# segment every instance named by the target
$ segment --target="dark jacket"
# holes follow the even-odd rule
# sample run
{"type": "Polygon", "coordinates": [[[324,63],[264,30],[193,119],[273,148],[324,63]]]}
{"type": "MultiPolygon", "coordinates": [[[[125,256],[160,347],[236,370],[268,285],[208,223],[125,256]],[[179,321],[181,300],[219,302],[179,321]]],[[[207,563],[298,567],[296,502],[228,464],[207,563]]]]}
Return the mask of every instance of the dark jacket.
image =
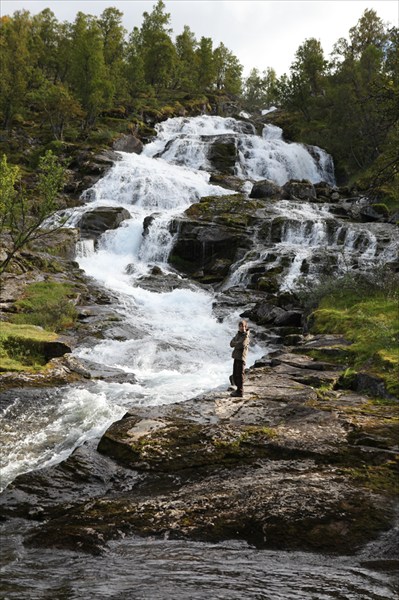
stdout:
{"type": "Polygon", "coordinates": [[[230,346],[234,348],[232,354],[232,358],[245,362],[247,357],[249,344],[249,331],[243,332],[239,331],[232,339],[230,342],[230,346]]]}

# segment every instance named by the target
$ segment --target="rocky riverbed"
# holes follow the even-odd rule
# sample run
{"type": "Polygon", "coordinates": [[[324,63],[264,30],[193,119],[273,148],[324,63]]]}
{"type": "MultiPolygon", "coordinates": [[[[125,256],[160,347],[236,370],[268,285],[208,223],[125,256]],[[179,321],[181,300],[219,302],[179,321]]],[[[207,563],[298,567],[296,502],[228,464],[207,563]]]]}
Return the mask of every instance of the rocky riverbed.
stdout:
{"type": "MultiPolygon", "coordinates": [[[[325,184],[291,180],[282,186],[265,179],[255,182],[251,190],[234,173],[236,138],[227,137],[214,142],[208,154],[212,169],[211,182],[229,190],[226,194],[202,196],[164,227],[161,247],[173,235],[173,246],[169,258],[176,271],[151,259],[144,274],[136,273],[139,251],[120,274],[127,304],[134,316],[144,303],[141,297],[130,303],[133,288],[156,294],[205,289],[213,290],[212,320],[222,324],[233,312],[250,319],[254,342],[268,349],[268,353],[248,369],[244,398],[231,397],[227,385],[180,403],[173,396],[154,406],[138,406],[133,394],[126,415],[112,424],[100,438],[78,446],[70,456],[57,464],[17,476],[0,497],[3,520],[24,519],[24,544],[36,547],[70,549],[101,555],[112,540],[135,535],[214,542],[233,538],[244,540],[260,548],[353,554],[384,532],[392,530],[389,559],[399,559],[398,543],[393,530],[396,522],[399,404],[385,389],[383,380],[364,371],[352,376],[349,387],[345,372],[349,341],[334,335],[310,335],[299,298],[284,288],[284,282],[334,274],[339,266],[367,272],[371,261],[398,267],[393,251],[398,235],[392,218],[352,191],[325,184]]],[[[3,313],[9,316],[27,284],[46,278],[73,286],[78,317],[75,327],[55,342],[62,356],[49,352],[45,371],[37,373],[3,373],[0,377],[1,402],[8,407],[17,393],[21,403],[46,401],[46,391],[54,386],[91,391],[98,380],[119,383],[135,383],[134,369],[123,369],[75,356],[69,351],[83,344],[92,350],[101,341],[143,343],[135,320],[126,320],[126,313],[116,308],[112,291],[86,276],[74,260],[76,241],[88,241],[98,248],[103,234],[111,231],[126,233],[133,206],[117,196],[110,209],[99,206],[81,213],[81,219],[56,242],[58,261],[50,261],[54,243],[21,256],[20,271],[5,279],[0,298],[3,313]],[[44,265],[52,264],[54,269],[44,273],[44,265]]],[[[79,193],[101,177],[116,157],[107,156],[89,168],[90,181],[76,180],[71,193],[79,193]]],[[[145,241],[159,215],[156,203],[136,217],[136,234],[145,241]]],[[[117,195],[133,166],[121,160],[122,175],[104,195],[117,195]]],[[[152,358],[170,348],[163,338],[152,358]]],[[[110,258],[111,271],[120,256],[119,249],[110,258]]],[[[100,259],[97,274],[106,269],[100,259]]],[[[170,369],[170,359],[160,366],[170,369]]],[[[146,181],[158,181],[152,174],[146,181]]]]}
{"type": "Polygon", "coordinates": [[[102,436],[96,448],[89,444],[80,447],[66,460],[55,466],[19,476],[1,496],[3,518],[24,518],[32,521],[32,528],[26,537],[26,543],[37,546],[76,549],[96,554],[102,552],[110,540],[133,534],[212,541],[238,538],[264,548],[295,549],[351,554],[394,524],[395,516],[395,496],[397,492],[398,425],[399,407],[373,401],[370,397],[338,388],[342,370],[331,363],[309,358],[305,352],[307,345],[320,348],[342,347],[343,340],[322,337],[303,339],[303,345],[285,349],[254,365],[248,372],[244,398],[232,398],[229,391],[216,391],[179,404],[131,409],[102,436]]]}

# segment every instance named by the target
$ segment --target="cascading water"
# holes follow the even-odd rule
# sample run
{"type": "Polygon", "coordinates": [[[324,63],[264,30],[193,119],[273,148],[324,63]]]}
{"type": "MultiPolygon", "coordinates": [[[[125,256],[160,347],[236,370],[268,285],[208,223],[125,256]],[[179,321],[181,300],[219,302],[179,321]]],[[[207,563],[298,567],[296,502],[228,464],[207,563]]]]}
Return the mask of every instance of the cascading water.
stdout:
{"type": "Polygon", "coordinates": [[[266,125],[263,130],[263,136],[249,135],[241,136],[238,144],[239,156],[239,163],[237,167],[237,175],[242,178],[255,180],[268,179],[280,185],[284,185],[289,179],[306,179],[314,183],[322,181],[334,185],[335,181],[332,160],[328,154],[319,148],[309,147],[313,152],[309,152],[307,148],[301,144],[293,143],[289,144],[283,140],[283,133],[281,128],[271,125],[266,125]]]}
{"type": "Polygon", "coordinates": [[[283,140],[282,128],[270,125],[265,125],[262,137],[256,135],[254,127],[249,123],[230,118],[201,116],[190,119],[182,117],[168,120],[157,126],[158,135],[156,141],[146,147],[145,154],[153,156],[159,156],[172,163],[185,165],[197,169],[206,169],[210,167],[207,157],[208,145],[218,136],[228,136],[235,141],[238,153],[238,161],[236,165],[236,175],[244,179],[258,180],[269,179],[281,186],[291,179],[307,179],[314,183],[322,181],[335,185],[332,157],[321,149],[313,146],[306,147],[296,143],[288,143],[283,140]]]}
{"type": "MultiPolygon", "coordinates": [[[[4,465],[2,482],[4,486],[20,472],[57,461],[88,436],[95,435],[123,413],[127,403],[158,404],[181,401],[204,391],[225,384],[230,368],[228,342],[239,315],[233,314],[221,324],[212,313],[212,294],[187,283],[167,292],[152,291],[141,286],[141,279],[147,277],[155,265],[168,272],[167,258],[174,240],[169,228],[170,220],[204,196],[232,194],[232,191],[209,183],[210,175],[206,171],[208,149],[217,137],[233,136],[238,149],[237,173],[258,181],[267,175],[278,184],[293,174],[290,164],[295,165],[298,177],[318,181],[331,177],[331,158],[321,150],[284,142],[279,127],[265,125],[262,137],[256,136],[252,124],[230,118],[202,116],[193,118],[170,119],[157,126],[158,134],[155,140],[146,146],[141,155],[120,153],[120,158],[106,176],[82,195],[87,202],[70,215],[69,226],[76,226],[85,212],[101,206],[123,207],[131,214],[118,228],[101,235],[95,250],[92,240],[82,240],[78,246],[78,261],[87,274],[118,296],[120,302],[114,307],[118,317],[134,335],[125,340],[109,339],[75,350],[76,356],[135,375],[137,383],[111,384],[99,382],[84,391],[59,390],[53,393],[55,410],[59,419],[59,440],[54,430],[52,416],[42,416],[39,439],[30,441],[28,458],[25,449],[26,426],[22,426],[26,416],[17,399],[3,419],[10,434],[5,441],[5,455],[10,450],[10,460],[4,465]],[[85,394],[87,415],[82,419],[80,415],[80,393],[85,394]],[[92,411],[100,416],[96,424],[92,419],[92,411]],[[63,432],[63,418],[68,423],[67,432],[63,432]],[[147,218],[149,223],[143,232],[143,223],[147,218]],[[98,397],[104,405],[98,411],[98,397]]],[[[309,278],[317,278],[317,268],[312,263],[313,257],[322,252],[333,254],[333,268],[344,269],[352,265],[369,265],[378,255],[378,224],[351,224],[337,220],[331,214],[328,206],[282,200],[269,206],[273,240],[255,236],[253,250],[234,266],[224,288],[248,285],[252,270],[263,264],[278,269],[283,260],[289,264],[281,278],[281,289],[293,289],[305,272],[309,278]],[[274,226],[275,221],[281,229],[276,233],[274,226]]],[[[397,241],[393,238],[381,255],[384,259],[397,251],[397,241]]],[[[265,353],[265,349],[253,347],[249,361],[265,353]]]]}
{"type": "MultiPolygon", "coordinates": [[[[110,326],[106,339],[75,349],[75,356],[135,377],[122,383],[99,381],[67,388],[56,388],[15,397],[2,408],[3,456],[8,456],[3,466],[2,483],[4,487],[20,473],[60,461],[85,440],[95,439],[131,405],[154,405],[179,402],[216,387],[225,390],[231,367],[229,340],[236,329],[237,313],[230,314],[221,324],[212,313],[213,294],[184,281],[174,289],[153,291],[142,284],[156,268],[178,280],[178,275],[169,269],[166,261],[174,240],[168,226],[171,219],[203,196],[229,194],[233,192],[209,183],[207,151],[215,137],[230,135],[236,140],[238,155],[236,174],[252,181],[268,178],[280,185],[292,177],[334,183],[331,159],[323,150],[284,143],[280,129],[268,126],[260,138],[247,122],[204,116],[191,119],[171,119],[158,126],[158,136],[140,156],[120,153],[120,159],[105,177],[83,195],[88,203],[71,214],[69,224],[75,227],[84,212],[100,206],[124,207],[131,215],[117,229],[103,234],[95,247],[91,240],[82,240],[78,246],[78,261],[85,272],[117,299],[113,308],[116,335],[110,326]]],[[[128,598],[135,589],[139,598],[261,598],[309,600],[316,597],[312,588],[323,589],[323,599],[350,597],[356,600],[395,598],[390,579],[374,578],[371,572],[354,573],[350,563],[296,554],[261,552],[242,543],[218,545],[145,541],[130,538],[113,546],[108,556],[107,583],[102,583],[99,573],[105,572],[100,559],[60,552],[23,549],[13,523],[13,532],[6,531],[7,543],[3,571],[7,586],[7,599],[62,597],[74,599],[88,598],[94,591],[97,598],[128,598]],[[163,572],[162,583],[153,578],[154,567],[163,572]],[[72,568],[77,578],[72,582],[70,576],[72,568]],[[134,555],[141,568],[131,563],[134,555]],[[50,564],[52,577],[35,574],[49,573],[50,564]],[[270,572],[279,573],[271,582],[270,572]]],[[[332,216],[326,207],[281,201],[273,208],[271,218],[287,220],[276,243],[258,237],[250,262],[237,263],[227,285],[245,285],[250,269],[263,261],[278,265],[277,252],[291,256],[291,264],[282,287],[293,287],[306,260],[311,261],[312,254],[330,243],[351,252],[358,249],[366,261],[378,252],[378,236],[342,222],[334,229],[329,226],[332,216]]],[[[267,350],[253,345],[248,359],[249,365],[267,350]]]]}

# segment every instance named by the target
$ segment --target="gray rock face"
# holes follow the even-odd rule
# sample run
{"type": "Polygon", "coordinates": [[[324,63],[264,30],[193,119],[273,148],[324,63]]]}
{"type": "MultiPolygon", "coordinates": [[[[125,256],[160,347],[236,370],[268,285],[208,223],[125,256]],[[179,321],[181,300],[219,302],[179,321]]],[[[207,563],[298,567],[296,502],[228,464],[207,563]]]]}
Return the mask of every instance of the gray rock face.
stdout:
{"type": "Polygon", "coordinates": [[[216,171],[234,175],[235,164],[237,159],[238,153],[235,139],[228,136],[218,136],[218,139],[210,146],[207,157],[212,166],[216,171]]]}
{"type": "Polygon", "coordinates": [[[238,248],[249,244],[245,232],[229,227],[224,224],[175,219],[173,229],[179,229],[178,237],[174,245],[169,261],[178,269],[189,274],[199,274],[217,281],[221,281],[227,274],[230,266],[234,262],[238,248]]]}
{"type": "Polygon", "coordinates": [[[301,200],[306,201],[313,201],[317,199],[316,191],[314,186],[311,182],[307,181],[298,181],[292,180],[283,185],[283,197],[289,199],[301,200]]]}

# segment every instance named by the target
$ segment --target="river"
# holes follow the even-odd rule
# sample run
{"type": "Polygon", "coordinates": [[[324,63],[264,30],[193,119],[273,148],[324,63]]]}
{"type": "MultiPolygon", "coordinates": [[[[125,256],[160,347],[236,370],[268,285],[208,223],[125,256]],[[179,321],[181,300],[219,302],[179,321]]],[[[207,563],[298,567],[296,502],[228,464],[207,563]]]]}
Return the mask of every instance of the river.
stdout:
{"type": "MultiPolygon", "coordinates": [[[[114,295],[117,335],[110,330],[109,336],[95,344],[91,342],[74,350],[74,356],[135,375],[135,383],[114,383],[99,381],[87,386],[62,387],[33,393],[28,399],[21,394],[0,403],[3,459],[1,484],[4,488],[21,473],[60,462],[86,440],[93,444],[108,426],[122,416],[129,405],[158,405],[183,401],[212,389],[225,389],[231,367],[229,340],[235,332],[240,311],[234,311],[221,321],[212,311],[213,293],[193,284],[185,284],[171,291],[152,291],[139,284],[156,266],[169,273],[167,258],[174,240],[168,229],[169,221],[203,196],[231,194],[231,190],[210,184],[206,151],[211,140],[220,135],[237,137],[239,154],[238,176],[252,180],[269,178],[281,185],[292,178],[334,182],[331,158],[319,148],[310,152],[299,144],[286,144],[278,128],[265,128],[263,136],[256,136],[238,121],[216,117],[198,117],[193,119],[171,119],[159,126],[157,139],[146,147],[141,155],[120,153],[120,160],[96,185],[85,193],[86,205],[72,212],[70,225],[78,223],[83,212],[103,205],[127,208],[131,216],[117,229],[103,234],[95,251],[93,245],[80,244],[78,260],[87,275],[114,295]],[[143,220],[149,216],[154,217],[148,233],[143,237],[143,220]]],[[[75,553],[29,549],[22,545],[22,536],[28,525],[21,520],[2,523],[2,548],[1,571],[4,600],[45,599],[67,600],[88,598],[143,599],[216,599],[325,600],[330,599],[361,600],[394,598],[398,588],[394,574],[361,566],[360,559],[258,550],[243,543],[233,542],[210,544],[131,538],[112,543],[104,557],[97,558],[75,553]]],[[[298,237],[298,228],[294,223],[295,237],[288,231],[282,244],[303,249],[304,235],[312,240],[312,247],[325,245],[326,239],[312,228],[298,237]]],[[[302,224],[311,210],[313,220],[318,224],[324,209],[290,205],[302,224]]],[[[250,365],[269,349],[253,343],[248,360],[250,365]]],[[[288,288],[295,281],[296,265],[294,260],[285,284],[288,288]]],[[[232,273],[230,285],[245,284],[245,271],[239,279],[232,273]]],[[[309,243],[304,250],[309,257],[309,243]]]]}

